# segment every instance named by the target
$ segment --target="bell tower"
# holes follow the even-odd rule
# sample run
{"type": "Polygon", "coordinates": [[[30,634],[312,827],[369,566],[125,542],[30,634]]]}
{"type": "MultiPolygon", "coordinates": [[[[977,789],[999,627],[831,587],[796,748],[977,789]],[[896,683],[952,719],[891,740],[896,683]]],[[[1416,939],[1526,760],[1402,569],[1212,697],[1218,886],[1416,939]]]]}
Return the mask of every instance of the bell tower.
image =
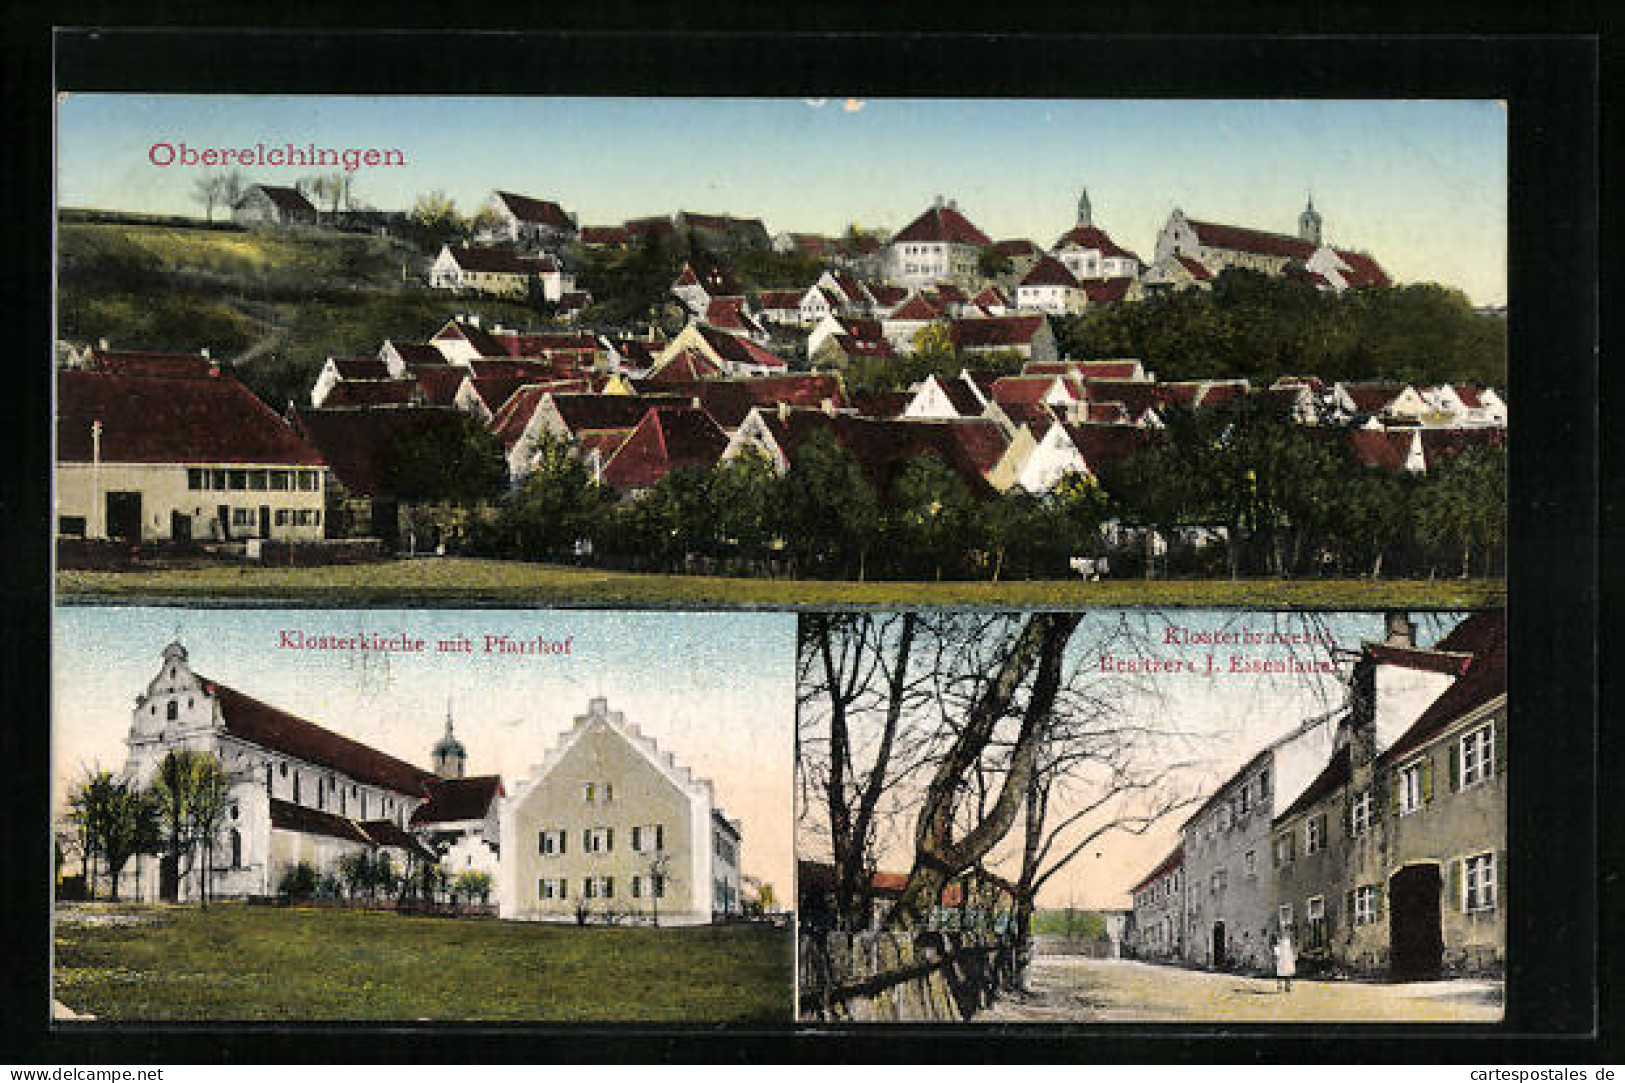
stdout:
{"type": "Polygon", "coordinates": [[[463,778],[466,772],[466,751],[463,745],[454,735],[450,701],[448,700],[445,734],[432,750],[432,768],[435,774],[443,778],[450,779],[463,778]]]}
{"type": "Polygon", "coordinates": [[[1077,227],[1092,227],[1092,210],[1086,188],[1081,190],[1077,206],[1077,227]]]}
{"type": "Polygon", "coordinates": [[[1319,247],[1322,243],[1322,219],[1320,214],[1313,208],[1312,193],[1308,198],[1304,211],[1300,215],[1298,221],[1298,235],[1300,239],[1319,247]]]}

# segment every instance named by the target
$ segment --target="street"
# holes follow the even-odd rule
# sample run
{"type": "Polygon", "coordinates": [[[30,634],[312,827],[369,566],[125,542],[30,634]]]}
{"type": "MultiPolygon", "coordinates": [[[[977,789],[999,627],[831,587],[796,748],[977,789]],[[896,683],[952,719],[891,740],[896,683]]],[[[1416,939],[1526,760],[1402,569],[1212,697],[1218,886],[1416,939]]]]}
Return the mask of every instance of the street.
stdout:
{"type": "Polygon", "coordinates": [[[1290,993],[1277,992],[1275,979],[1221,974],[1132,961],[1043,954],[1035,956],[1027,974],[1027,993],[1010,995],[974,1018],[974,1022],[1274,1022],[1291,1021],[1412,1022],[1498,1022],[1503,1014],[1501,981],[1469,979],[1399,984],[1294,980],[1290,993]]]}

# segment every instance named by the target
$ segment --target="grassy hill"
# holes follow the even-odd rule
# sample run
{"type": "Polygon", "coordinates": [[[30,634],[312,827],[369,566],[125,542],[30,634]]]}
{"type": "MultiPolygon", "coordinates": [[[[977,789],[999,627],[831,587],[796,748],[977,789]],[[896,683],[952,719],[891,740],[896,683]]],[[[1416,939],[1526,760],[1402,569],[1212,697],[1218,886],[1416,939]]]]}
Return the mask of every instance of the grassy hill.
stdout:
{"type": "Polygon", "coordinates": [[[214,356],[233,361],[245,382],[278,410],[290,399],[303,403],[326,356],[375,352],[385,337],[421,342],[454,312],[473,309],[489,320],[531,325],[541,321],[525,304],[456,298],[420,285],[427,256],[392,238],[316,231],[227,230],[144,224],[65,222],[59,224],[59,335],[73,340],[106,340],[115,347],[192,351],[207,347],[214,356]]]}

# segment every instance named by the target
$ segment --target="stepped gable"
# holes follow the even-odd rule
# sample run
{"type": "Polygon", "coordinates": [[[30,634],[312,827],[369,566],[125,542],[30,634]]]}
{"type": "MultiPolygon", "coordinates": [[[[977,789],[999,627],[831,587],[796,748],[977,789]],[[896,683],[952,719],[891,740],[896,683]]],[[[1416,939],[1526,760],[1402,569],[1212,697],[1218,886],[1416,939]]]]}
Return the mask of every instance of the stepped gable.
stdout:
{"type": "Polygon", "coordinates": [[[57,462],[91,462],[96,455],[92,426],[100,421],[100,461],[112,463],[228,463],[323,466],[323,454],[236,379],[225,374],[207,377],[137,376],[63,369],[57,373],[57,462]]]}
{"type": "Polygon", "coordinates": [[[435,775],[388,754],[324,728],[199,674],[198,678],[207,694],[215,696],[226,733],[250,744],[340,772],[357,781],[414,796],[426,797],[435,775]]]}
{"type": "Polygon", "coordinates": [[[572,725],[538,763],[532,765],[526,780],[522,783],[516,797],[541,781],[559,764],[567,753],[584,734],[596,725],[603,725],[620,736],[646,760],[682,791],[691,795],[704,794],[714,811],[721,812],[716,808],[714,786],[709,779],[694,775],[688,767],[678,763],[672,753],[662,750],[654,739],[643,733],[638,725],[626,721],[623,712],[608,710],[606,698],[596,698],[589,701],[588,713],[575,717],[572,725]]]}

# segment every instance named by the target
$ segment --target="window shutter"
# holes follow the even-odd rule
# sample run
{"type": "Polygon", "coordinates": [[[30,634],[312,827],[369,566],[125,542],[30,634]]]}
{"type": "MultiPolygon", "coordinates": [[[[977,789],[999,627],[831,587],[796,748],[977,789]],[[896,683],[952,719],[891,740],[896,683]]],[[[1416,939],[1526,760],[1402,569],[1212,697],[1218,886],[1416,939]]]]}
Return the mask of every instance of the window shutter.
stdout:
{"type": "Polygon", "coordinates": [[[558,833],[558,851],[562,856],[566,851],[566,846],[567,830],[560,830],[558,833]]]}
{"type": "Polygon", "coordinates": [[[1399,770],[1395,769],[1389,773],[1389,809],[1392,814],[1397,814],[1400,808],[1401,780],[1401,774],[1399,770]]]}
{"type": "Polygon", "coordinates": [[[1458,738],[1450,741],[1448,747],[1449,784],[1451,793],[1458,792],[1461,787],[1461,742],[1458,738]]]}
{"type": "MultiPolygon", "coordinates": [[[[634,852],[641,852],[641,828],[635,825],[631,830],[631,847],[634,852]]],[[[636,881],[634,878],[634,896],[636,893],[636,881]]]]}
{"type": "Polygon", "coordinates": [[[606,899],[614,897],[614,878],[606,876],[603,881],[603,894],[606,899]]]}
{"type": "Polygon", "coordinates": [[[538,879],[538,900],[546,897],[546,879],[538,879]]]}
{"type": "Polygon", "coordinates": [[[613,852],[614,831],[612,827],[606,830],[606,843],[605,848],[606,852],[613,852]]]}
{"type": "Polygon", "coordinates": [[[538,854],[546,854],[547,850],[546,841],[547,832],[538,832],[538,854]]]}
{"type": "Polygon", "coordinates": [[[1383,917],[1385,897],[1387,890],[1386,884],[1380,883],[1374,886],[1373,893],[1373,911],[1374,919],[1380,919],[1383,917]]]}
{"type": "Polygon", "coordinates": [[[1492,774],[1499,775],[1504,773],[1506,760],[1506,729],[1505,718],[1492,722],[1492,744],[1494,751],[1494,761],[1492,774]]]}
{"type": "Polygon", "coordinates": [[[591,829],[583,829],[583,853],[592,853],[591,829]]]}
{"type": "Polygon", "coordinates": [[[1504,903],[1504,895],[1506,860],[1507,853],[1505,849],[1495,851],[1493,870],[1495,907],[1500,910],[1504,903]]]}
{"type": "Polygon", "coordinates": [[[1459,911],[1465,912],[1465,893],[1463,889],[1464,870],[1462,859],[1454,858],[1449,860],[1448,866],[1449,872],[1449,898],[1453,906],[1459,911]]]}
{"type": "Polygon", "coordinates": [[[1422,802],[1425,806],[1433,800],[1433,765],[1431,755],[1424,757],[1421,761],[1421,780],[1422,802]]]}
{"type": "Polygon", "coordinates": [[[664,850],[663,835],[663,824],[657,824],[655,827],[655,846],[656,850],[664,850]]]}
{"type": "Polygon", "coordinates": [[[1355,892],[1350,890],[1345,893],[1344,905],[1351,927],[1355,919],[1356,910],[1355,899],[1355,892]]]}

